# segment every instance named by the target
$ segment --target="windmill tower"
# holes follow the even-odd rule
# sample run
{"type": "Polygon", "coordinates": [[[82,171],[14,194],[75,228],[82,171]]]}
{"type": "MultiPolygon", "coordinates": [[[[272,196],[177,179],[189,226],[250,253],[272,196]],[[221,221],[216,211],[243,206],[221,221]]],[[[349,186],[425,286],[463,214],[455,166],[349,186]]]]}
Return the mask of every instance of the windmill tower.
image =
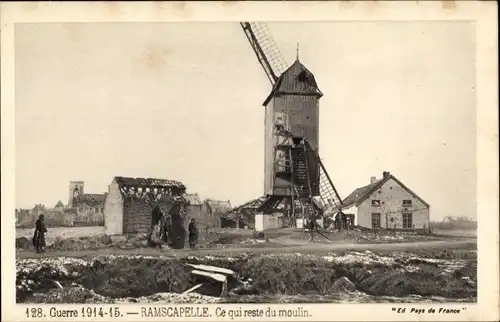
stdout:
{"type": "MultiPolygon", "coordinates": [[[[264,191],[266,195],[289,197],[293,196],[291,177],[283,174],[285,169],[276,167],[287,154],[288,145],[281,144],[279,137],[283,135],[282,130],[289,132],[289,140],[292,145],[292,152],[298,154],[299,150],[294,150],[293,146],[300,144],[302,139],[306,139],[314,150],[318,153],[319,137],[319,100],[323,95],[319,89],[314,76],[298,59],[281,74],[274,85],[271,92],[263,104],[266,110],[265,117],[265,178],[264,191]]],[[[312,175],[310,179],[311,197],[318,194],[319,181],[317,160],[312,152],[303,155],[308,167],[308,172],[312,175]]]]}
{"type": "Polygon", "coordinates": [[[302,219],[314,217],[328,209],[338,208],[342,202],[319,156],[319,100],[323,95],[316,82],[314,75],[300,62],[297,49],[297,58],[291,66],[287,65],[265,24],[254,22],[240,22],[241,26],[260,64],[264,70],[272,86],[271,92],[263,103],[265,107],[265,150],[264,154],[265,162],[264,191],[266,200],[256,211],[267,213],[275,213],[280,205],[284,205],[285,216],[296,218],[301,215],[302,219]]]}

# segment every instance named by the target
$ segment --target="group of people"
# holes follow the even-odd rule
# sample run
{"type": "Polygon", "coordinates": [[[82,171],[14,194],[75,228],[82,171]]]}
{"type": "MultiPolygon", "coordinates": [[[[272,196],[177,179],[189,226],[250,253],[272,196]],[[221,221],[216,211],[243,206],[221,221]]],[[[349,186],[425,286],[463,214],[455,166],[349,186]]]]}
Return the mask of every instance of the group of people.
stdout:
{"type": "MultiPolygon", "coordinates": [[[[162,218],[156,222],[153,226],[150,239],[152,243],[155,246],[159,248],[163,245],[169,244],[169,239],[175,236],[169,236],[169,231],[171,231],[171,224],[168,217],[162,216],[162,218]]],[[[196,247],[198,240],[198,230],[196,224],[195,219],[191,219],[188,229],[188,239],[189,247],[193,249],[196,247]]],[[[176,237],[179,238],[179,236],[176,237]]]]}
{"type": "Polygon", "coordinates": [[[154,218],[154,223],[152,227],[152,230],[150,234],[150,239],[151,243],[159,247],[164,244],[168,244],[169,240],[169,231],[171,231],[171,224],[168,218],[164,216],[159,216],[161,217],[154,218]]]}
{"type": "MultiPolygon", "coordinates": [[[[158,247],[169,242],[169,231],[171,231],[171,224],[168,216],[155,217],[156,222],[153,226],[150,237],[151,242],[158,247]]],[[[37,220],[35,225],[35,229],[32,241],[36,253],[40,253],[45,251],[44,248],[46,246],[45,237],[45,233],[47,233],[47,229],[44,222],[44,216],[42,213],[37,220]]],[[[191,219],[188,228],[188,237],[189,247],[192,249],[196,247],[198,240],[198,229],[196,225],[195,219],[191,219]]]]}

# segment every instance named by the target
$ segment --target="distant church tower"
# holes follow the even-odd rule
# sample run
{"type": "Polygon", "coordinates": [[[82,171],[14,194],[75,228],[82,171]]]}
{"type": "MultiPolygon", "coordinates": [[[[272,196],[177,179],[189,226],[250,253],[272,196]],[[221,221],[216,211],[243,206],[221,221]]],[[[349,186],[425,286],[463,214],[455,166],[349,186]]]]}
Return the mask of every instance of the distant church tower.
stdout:
{"type": "Polygon", "coordinates": [[[76,198],[84,193],[84,182],[82,181],[70,181],[69,192],[69,196],[68,207],[74,207],[75,205],[76,198]]]}
{"type": "MultiPolygon", "coordinates": [[[[276,175],[275,167],[277,142],[279,138],[276,132],[276,124],[280,123],[286,129],[292,132],[295,136],[294,141],[299,142],[303,137],[308,140],[312,148],[319,153],[319,100],[323,95],[317,85],[314,75],[298,59],[278,78],[271,92],[263,104],[265,108],[265,168],[264,191],[266,195],[285,196],[291,196],[290,179],[276,175]]],[[[308,165],[310,173],[317,173],[316,179],[312,179],[311,185],[313,195],[317,195],[319,187],[319,163],[314,155],[307,155],[308,165]]]]}

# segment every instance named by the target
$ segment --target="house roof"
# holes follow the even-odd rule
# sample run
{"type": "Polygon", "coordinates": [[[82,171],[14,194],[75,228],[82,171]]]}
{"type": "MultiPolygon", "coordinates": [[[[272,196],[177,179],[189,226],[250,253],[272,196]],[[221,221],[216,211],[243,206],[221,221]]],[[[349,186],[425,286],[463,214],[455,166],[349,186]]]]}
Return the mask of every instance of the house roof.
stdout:
{"type": "Polygon", "coordinates": [[[191,206],[192,205],[199,206],[203,204],[198,194],[196,193],[192,193],[194,194],[184,194],[184,196],[191,206]]]}
{"type": "Polygon", "coordinates": [[[59,200],[55,206],[55,208],[63,208],[64,206],[64,204],[60,201],[59,200]]]}
{"type": "Polygon", "coordinates": [[[212,213],[218,213],[220,214],[225,213],[231,210],[232,208],[230,201],[223,201],[211,199],[206,199],[205,202],[208,206],[211,209],[212,213]]]}
{"type": "Polygon", "coordinates": [[[92,206],[102,205],[104,204],[106,195],[104,194],[81,194],[76,197],[75,201],[76,205],[85,204],[92,206]]]}
{"type": "Polygon", "coordinates": [[[266,99],[263,105],[266,106],[272,97],[282,94],[311,95],[319,97],[323,96],[322,92],[319,89],[313,74],[297,59],[291,66],[280,75],[273,87],[272,91],[266,99]]]}
{"type": "Polygon", "coordinates": [[[342,208],[346,208],[350,206],[354,205],[358,206],[376,191],[382,187],[385,183],[391,179],[395,181],[402,187],[420,201],[427,207],[431,206],[394,176],[392,174],[388,174],[383,178],[376,181],[370,184],[356,189],[343,200],[342,208]]]}

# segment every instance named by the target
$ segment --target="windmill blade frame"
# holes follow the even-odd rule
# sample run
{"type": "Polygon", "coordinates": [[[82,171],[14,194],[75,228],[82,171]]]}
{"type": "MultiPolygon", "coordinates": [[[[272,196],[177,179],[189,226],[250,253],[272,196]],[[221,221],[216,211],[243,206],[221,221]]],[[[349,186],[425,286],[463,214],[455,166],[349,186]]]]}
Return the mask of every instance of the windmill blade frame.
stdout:
{"type": "Polygon", "coordinates": [[[272,85],[274,85],[279,76],[289,67],[275,42],[266,24],[261,22],[239,22],[257,58],[272,85]]]}

